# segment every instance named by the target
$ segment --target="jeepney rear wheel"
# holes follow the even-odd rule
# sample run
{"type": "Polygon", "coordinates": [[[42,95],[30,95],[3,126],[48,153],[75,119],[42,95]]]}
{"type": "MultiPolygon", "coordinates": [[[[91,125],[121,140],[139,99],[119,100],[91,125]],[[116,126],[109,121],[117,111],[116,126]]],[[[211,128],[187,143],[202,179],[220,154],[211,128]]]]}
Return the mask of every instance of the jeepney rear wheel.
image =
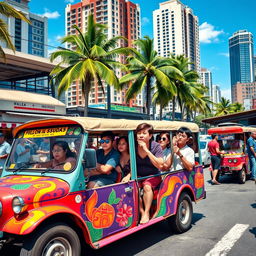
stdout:
{"type": "Polygon", "coordinates": [[[26,239],[23,244],[20,254],[20,256],[53,256],[57,255],[74,256],[81,256],[81,244],[78,236],[76,232],[70,227],[63,223],[58,224],[52,224],[45,227],[39,230],[31,236],[26,239]]]}
{"type": "Polygon", "coordinates": [[[168,219],[169,224],[172,230],[177,233],[181,233],[185,232],[191,228],[192,218],[193,212],[193,208],[191,199],[189,195],[185,192],[183,192],[180,196],[178,201],[177,210],[176,214],[172,216],[168,219]]]}
{"type": "Polygon", "coordinates": [[[240,184],[244,184],[246,181],[246,172],[244,167],[239,171],[238,176],[238,180],[240,184]]]}

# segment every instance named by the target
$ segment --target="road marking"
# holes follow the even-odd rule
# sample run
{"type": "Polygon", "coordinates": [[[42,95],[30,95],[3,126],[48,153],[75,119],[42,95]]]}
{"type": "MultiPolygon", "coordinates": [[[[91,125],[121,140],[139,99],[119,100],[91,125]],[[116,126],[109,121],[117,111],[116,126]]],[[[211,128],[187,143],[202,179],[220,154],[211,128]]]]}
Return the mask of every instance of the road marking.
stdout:
{"type": "Polygon", "coordinates": [[[215,245],[213,249],[208,252],[205,256],[225,256],[231,249],[234,245],[235,243],[242,235],[249,226],[248,224],[236,224],[236,225],[232,227],[228,233],[215,245]]]}

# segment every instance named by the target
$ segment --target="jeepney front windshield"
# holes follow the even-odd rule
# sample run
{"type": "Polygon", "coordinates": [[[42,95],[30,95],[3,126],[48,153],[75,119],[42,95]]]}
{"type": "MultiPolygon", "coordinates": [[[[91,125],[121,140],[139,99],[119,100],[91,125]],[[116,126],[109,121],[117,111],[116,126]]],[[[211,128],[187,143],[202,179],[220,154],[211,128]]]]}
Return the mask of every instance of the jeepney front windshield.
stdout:
{"type": "Polygon", "coordinates": [[[223,150],[227,153],[225,154],[243,153],[244,151],[244,142],[241,135],[239,139],[239,137],[238,135],[230,134],[226,134],[224,135],[219,135],[218,137],[218,141],[220,146],[220,150],[223,150]]]}
{"type": "Polygon", "coordinates": [[[42,172],[46,171],[55,172],[70,172],[75,168],[78,157],[79,156],[83,133],[81,127],[77,125],[67,126],[52,127],[24,130],[19,133],[13,144],[11,152],[6,165],[6,171],[18,171],[20,170],[28,172],[32,172],[37,171],[42,172]]]}

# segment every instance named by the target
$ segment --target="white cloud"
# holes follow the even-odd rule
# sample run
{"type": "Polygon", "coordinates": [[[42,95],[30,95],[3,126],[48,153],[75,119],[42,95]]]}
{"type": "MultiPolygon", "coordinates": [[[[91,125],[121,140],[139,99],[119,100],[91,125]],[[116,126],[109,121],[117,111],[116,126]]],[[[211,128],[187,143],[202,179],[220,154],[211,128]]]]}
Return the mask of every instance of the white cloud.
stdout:
{"type": "Polygon", "coordinates": [[[223,53],[219,53],[219,55],[224,56],[228,58],[229,58],[229,53],[221,52],[223,53]]]}
{"type": "Polygon", "coordinates": [[[56,19],[60,17],[60,15],[58,11],[51,12],[51,11],[45,8],[45,12],[41,15],[47,17],[49,19],[56,19]]]}
{"type": "Polygon", "coordinates": [[[57,35],[55,39],[58,41],[61,41],[59,40],[63,38],[63,35],[57,35]]]}
{"type": "Polygon", "coordinates": [[[231,102],[231,89],[223,89],[225,90],[221,89],[221,97],[223,97],[230,100],[231,102]]]}
{"type": "Polygon", "coordinates": [[[224,33],[224,31],[222,30],[215,30],[214,26],[206,22],[205,22],[199,26],[199,38],[201,43],[209,43],[216,42],[218,41],[218,37],[219,35],[224,33]]]}
{"type": "Polygon", "coordinates": [[[65,3],[74,3],[74,0],[65,0],[65,3]]]}
{"type": "Polygon", "coordinates": [[[150,21],[147,17],[143,17],[142,20],[142,26],[144,26],[150,23],[150,21]]]}

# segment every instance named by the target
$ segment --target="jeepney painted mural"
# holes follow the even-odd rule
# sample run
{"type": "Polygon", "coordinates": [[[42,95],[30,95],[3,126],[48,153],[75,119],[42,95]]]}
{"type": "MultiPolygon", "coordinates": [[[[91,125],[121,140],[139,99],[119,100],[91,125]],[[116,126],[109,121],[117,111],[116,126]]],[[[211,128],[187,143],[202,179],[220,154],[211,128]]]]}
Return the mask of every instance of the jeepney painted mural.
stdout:
{"type": "Polygon", "coordinates": [[[178,191],[182,188],[180,187],[189,186],[192,190],[196,200],[198,200],[204,196],[204,182],[203,169],[200,165],[200,167],[195,167],[192,172],[186,171],[168,174],[163,181],[160,187],[159,192],[157,199],[157,204],[156,217],[165,216],[175,213],[175,209],[178,196],[178,191]]]}
{"type": "Polygon", "coordinates": [[[48,177],[26,176],[18,176],[14,175],[12,176],[8,176],[0,179],[0,188],[8,188],[10,193],[15,196],[16,195],[22,197],[24,200],[25,204],[29,204],[33,203],[34,207],[41,207],[40,202],[47,200],[51,200],[59,198],[64,196],[68,194],[69,190],[69,185],[64,181],[60,179],[56,178],[48,177]]]}
{"type": "Polygon", "coordinates": [[[85,221],[90,234],[90,237],[93,242],[97,241],[105,237],[128,228],[136,221],[137,211],[135,206],[135,202],[133,190],[135,191],[135,182],[131,182],[130,185],[126,184],[120,184],[116,185],[89,191],[85,192],[87,200],[85,204],[81,208],[81,213],[85,221]],[[130,192],[125,192],[126,187],[130,187],[132,188],[130,192]]]}
{"type": "MultiPolygon", "coordinates": [[[[138,219],[138,189],[135,180],[128,183],[121,183],[92,190],[84,190],[73,193],[69,193],[69,184],[60,179],[48,177],[22,176],[12,175],[0,179],[0,191],[5,192],[2,196],[7,197],[19,196],[23,198],[27,208],[27,215],[14,216],[12,210],[4,213],[5,223],[0,223],[5,228],[1,229],[6,232],[10,231],[17,234],[27,234],[31,232],[39,222],[51,215],[63,212],[66,212],[75,215],[84,221],[85,226],[88,232],[89,238],[92,243],[119,232],[136,226],[138,219]]],[[[202,167],[196,167],[192,172],[184,171],[168,174],[164,179],[160,187],[157,199],[156,217],[165,216],[175,213],[175,209],[179,194],[179,190],[186,186],[191,188],[195,196],[196,201],[204,197],[204,180],[202,167]]]]}

